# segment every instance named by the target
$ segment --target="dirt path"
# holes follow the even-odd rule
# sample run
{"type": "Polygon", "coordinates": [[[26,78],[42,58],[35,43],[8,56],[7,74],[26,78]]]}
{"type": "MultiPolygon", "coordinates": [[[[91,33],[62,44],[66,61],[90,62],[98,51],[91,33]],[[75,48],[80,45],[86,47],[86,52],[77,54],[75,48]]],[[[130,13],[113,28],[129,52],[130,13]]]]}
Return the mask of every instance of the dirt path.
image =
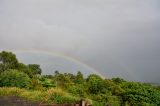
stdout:
{"type": "MultiPolygon", "coordinates": [[[[29,101],[19,97],[13,96],[0,96],[0,106],[75,106],[74,104],[62,104],[56,105],[58,104],[49,105],[45,105],[43,104],[39,105],[39,103],[29,101]]],[[[79,106],[77,104],[76,106],[79,106]]]]}
{"type": "Polygon", "coordinates": [[[4,97],[0,96],[0,106],[38,106],[38,103],[31,102],[26,100],[25,99],[14,96],[7,97],[7,96],[4,97]]]}

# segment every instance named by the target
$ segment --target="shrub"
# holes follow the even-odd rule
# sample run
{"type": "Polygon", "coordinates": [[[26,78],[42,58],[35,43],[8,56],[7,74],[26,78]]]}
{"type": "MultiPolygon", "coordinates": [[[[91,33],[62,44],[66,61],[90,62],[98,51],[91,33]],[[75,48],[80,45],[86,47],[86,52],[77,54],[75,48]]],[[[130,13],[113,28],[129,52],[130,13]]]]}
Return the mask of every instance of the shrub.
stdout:
{"type": "Polygon", "coordinates": [[[38,79],[34,78],[33,79],[32,77],[31,82],[28,86],[29,89],[36,90],[44,90],[43,86],[42,85],[39,81],[38,79]]]}
{"type": "Polygon", "coordinates": [[[0,74],[0,85],[1,87],[4,86],[16,87],[23,88],[25,87],[30,83],[30,79],[27,74],[24,73],[17,70],[12,70],[14,69],[6,71],[5,71],[0,74]]]}
{"type": "Polygon", "coordinates": [[[67,95],[66,96],[62,96],[61,99],[61,103],[74,103],[79,102],[80,99],[73,96],[67,95]]]}
{"type": "Polygon", "coordinates": [[[42,85],[42,86],[47,88],[56,87],[56,86],[51,79],[47,78],[42,78],[41,77],[40,82],[42,85]]]}
{"type": "Polygon", "coordinates": [[[68,87],[68,92],[75,96],[84,97],[86,96],[85,89],[84,91],[84,86],[82,85],[75,85],[77,86],[73,86],[69,88],[68,87]]]}
{"type": "Polygon", "coordinates": [[[105,106],[107,104],[103,102],[101,102],[93,101],[93,102],[92,106],[105,106]]]}
{"type": "Polygon", "coordinates": [[[79,98],[72,96],[68,94],[63,91],[61,90],[63,89],[57,89],[51,88],[53,89],[49,89],[47,92],[48,95],[49,93],[49,97],[48,98],[50,102],[51,100],[51,102],[59,104],[64,103],[75,103],[80,100],[79,98]]]}

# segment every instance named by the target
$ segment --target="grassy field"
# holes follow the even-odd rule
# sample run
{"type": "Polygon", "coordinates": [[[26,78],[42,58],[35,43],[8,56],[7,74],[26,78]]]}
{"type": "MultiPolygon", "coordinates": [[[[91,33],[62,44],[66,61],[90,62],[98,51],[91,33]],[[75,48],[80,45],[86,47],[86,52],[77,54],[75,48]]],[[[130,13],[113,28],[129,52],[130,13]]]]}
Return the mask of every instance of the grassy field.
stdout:
{"type": "Polygon", "coordinates": [[[32,91],[33,90],[27,90],[14,87],[1,87],[0,90],[0,94],[1,98],[3,96],[14,96],[23,98],[30,101],[37,102],[45,104],[54,104],[69,103],[76,103],[80,101],[80,98],[72,96],[69,94],[65,92],[60,89],[52,88],[45,91],[40,91],[36,90],[32,91]]]}

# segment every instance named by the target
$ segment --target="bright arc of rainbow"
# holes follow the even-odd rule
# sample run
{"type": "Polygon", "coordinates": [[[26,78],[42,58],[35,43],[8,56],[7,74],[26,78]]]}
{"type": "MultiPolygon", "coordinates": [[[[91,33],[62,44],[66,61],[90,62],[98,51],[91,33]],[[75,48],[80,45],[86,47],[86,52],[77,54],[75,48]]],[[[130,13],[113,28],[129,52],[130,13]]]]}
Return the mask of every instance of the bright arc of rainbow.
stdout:
{"type": "Polygon", "coordinates": [[[10,50],[8,51],[18,52],[22,53],[20,52],[28,53],[26,52],[31,53],[43,53],[48,55],[53,56],[59,57],[65,59],[69,61],[72,61],[73,62],[81,65],[92,71],[92,73],[99,75],[100,77],[104,79],[105,77],[95,69],[87,64],[78,59],[76,59],[72,57],[65,55],[61,53],[59,53],[48,51],[33,50],[10,50]]]}

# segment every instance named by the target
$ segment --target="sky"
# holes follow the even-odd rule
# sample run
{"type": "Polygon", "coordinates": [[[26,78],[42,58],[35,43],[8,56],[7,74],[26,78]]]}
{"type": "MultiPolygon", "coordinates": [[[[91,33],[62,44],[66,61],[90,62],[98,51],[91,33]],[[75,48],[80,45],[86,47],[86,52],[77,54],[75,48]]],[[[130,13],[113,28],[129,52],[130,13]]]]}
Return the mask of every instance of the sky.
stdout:
{"type": "MultiPolygon", "coordinates": [[[[121,77],[130,80],[146,82],[158,82],[160,79],[160,15],[160,0],[0,0],[0,50],[18,50],[33,51],[31,50],[45,51],[53,53],[62,54],[75,60],[80,62],[78,63],[65,59],[63,60],[61,56],[59,59],[60,63],[66,61],[63,67],[68,66],[69,62],[76,64],[83,63],[92,68],[107,78],[116,77],[121,77]]],[[[27,60],[24,58],[27,54],[23,52],[18,55],[24,61],[33,61],[33,59],[27,60]]],[[[55,56],[51,56],[47,61],[56,60],[50,58],[55,56]]],[[[34,58],[33,54],[31,58],[34,58]]],[[[71,68],[65,69],[70,70],[71,68]]],[[[46,59],[44,55],[43,57],[46,59]]]]}

